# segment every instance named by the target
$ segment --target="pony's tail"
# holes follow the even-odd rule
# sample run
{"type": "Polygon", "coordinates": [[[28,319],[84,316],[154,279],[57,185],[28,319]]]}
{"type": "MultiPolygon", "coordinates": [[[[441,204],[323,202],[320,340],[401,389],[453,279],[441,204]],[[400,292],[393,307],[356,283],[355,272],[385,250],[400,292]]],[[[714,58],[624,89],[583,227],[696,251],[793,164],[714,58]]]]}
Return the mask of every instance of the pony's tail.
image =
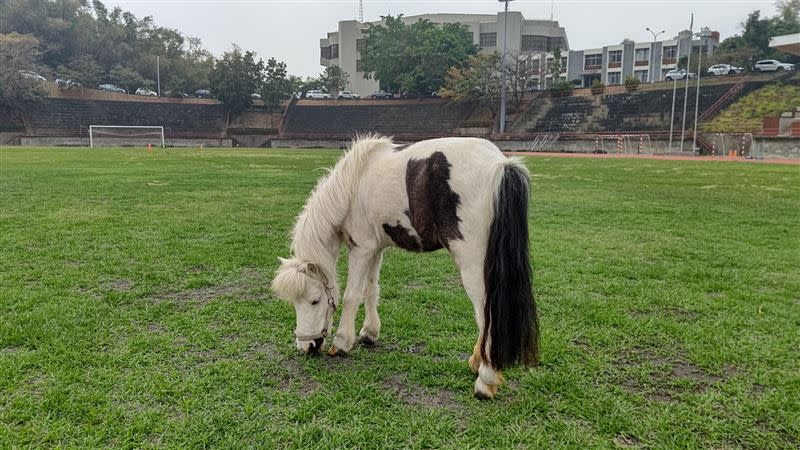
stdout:
{"type": "Polygon", "coordinates": [[[481,354],[484,361],[488,360],[493,368],[499,370],[520,362],[526,365],[536,365],[538,361],[538,319],[532,288],[532,271],[529,259],[528,220],[529,176],[527,170],[519,161],[512,159],[505,163],[501,170],[499,185],[494,198],[494,214],[490,229],[484,265],[484,277],[486,296],[484,308],[484,327],[482,331],[481,354]]]}

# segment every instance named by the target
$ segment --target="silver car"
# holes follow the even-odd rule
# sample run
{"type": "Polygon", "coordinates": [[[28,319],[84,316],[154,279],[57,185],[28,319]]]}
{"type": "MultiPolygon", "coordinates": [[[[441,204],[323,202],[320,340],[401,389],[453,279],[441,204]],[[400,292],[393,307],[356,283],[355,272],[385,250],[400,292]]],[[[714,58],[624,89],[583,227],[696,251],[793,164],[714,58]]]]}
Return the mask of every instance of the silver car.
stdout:
{"type": "Polygon", "coordinates": [[[740,74],[744,72],[744,68],[734,66],[729,64],[717,64],[710,66],[707,70],[707,74],[712,76],[715,75],[725,75],[740,74]]]}
{"type": "MultiPolygon", "coordinates": [[[[669,81],[676,80],[681,80],[687,78],[687,71],[684,69],[680,69],[678,70],[674,69],[669,71],[665,75],[665,79],[669,81]]],[[[693,79],[697,77],[695,73],[688,73],[689,79],[693,79]]]]}
{"type": "Polygon", "coordinates": [[[122,88],[112,84],[102,84],[98,86],[98,89],[103,91],[127,94],[126,90],[122,88]]]}

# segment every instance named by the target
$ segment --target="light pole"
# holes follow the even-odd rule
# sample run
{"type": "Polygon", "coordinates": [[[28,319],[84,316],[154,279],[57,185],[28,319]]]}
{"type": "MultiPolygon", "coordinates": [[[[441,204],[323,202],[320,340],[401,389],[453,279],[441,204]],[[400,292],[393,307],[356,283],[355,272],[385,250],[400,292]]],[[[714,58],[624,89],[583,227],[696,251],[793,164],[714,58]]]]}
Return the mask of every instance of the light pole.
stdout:
{"type": "Polygon", "coordinates": [[[511,0],[497,0],[505,4],[505,9],[503,19],[504,19],[503,46],[501,58],[501,93],[500,116],[500,134],[505,133],[506,117],[506,62],[507,40],[507,21],[508,5],[511,0]]]}
{"type": "Polygon", "coordinates": [[[654,51],[658,36],[665,33],[667,31],[663,30],[657,33],[653,31],[648,27],[645,29],[650,32],[653,36],[653,43],[650,49],[650,74],[651,72],[650,81],[651,83],[655,81],[655,63],[654,65],[655,60],[654,56],[656,55],[654,51]]]}
{"type": "Polygon", "coordinates": [[[157,92],[159,97],[161,96],[160,83],[160,56],[157,55],[156,67],[157,71],[157,92]]]}
{"type": "Polygon", "coordinates": [[[698,33],[698,35],[701,39],[701,43],[700,48],[698,54],[698,71],[697,76],[696,97],[695,112],[694,119],[693,142],[693,146],[692,150],[695,151],[697,150],[697,122],[699,106],[700,79],[701,75],[701,65],[703,49],[703,43],[702,38],[707,36],[704,36],[701,28],[701,33],[698,33]]]}

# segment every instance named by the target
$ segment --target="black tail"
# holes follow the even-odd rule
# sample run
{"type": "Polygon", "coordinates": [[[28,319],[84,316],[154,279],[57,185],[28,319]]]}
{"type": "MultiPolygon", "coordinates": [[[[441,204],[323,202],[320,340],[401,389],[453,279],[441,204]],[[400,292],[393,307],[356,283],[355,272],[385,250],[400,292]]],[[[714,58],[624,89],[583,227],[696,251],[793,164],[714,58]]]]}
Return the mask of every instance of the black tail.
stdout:
{"type": "Polygon", "coordinates": [[[505,167],[495,200],[493,220],[491,226],[484,266],[484,278],[486,294],[484,309],[485,320],[481,345],[482,358],[489,361],[494,368],[499,370],[520,362],[526,365],[538,364],[538,320],[532,288],[532,271],[529,259],[528,220],[529,176],[524,168],[512,163],[505,167]]]}

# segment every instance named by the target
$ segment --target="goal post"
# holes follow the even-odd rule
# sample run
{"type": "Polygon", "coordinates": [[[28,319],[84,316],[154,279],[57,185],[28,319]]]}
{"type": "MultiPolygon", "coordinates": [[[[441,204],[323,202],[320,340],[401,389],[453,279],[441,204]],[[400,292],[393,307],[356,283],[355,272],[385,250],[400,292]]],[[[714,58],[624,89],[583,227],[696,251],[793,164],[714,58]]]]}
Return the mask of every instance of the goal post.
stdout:
{"type": "Polygon", "coordinates": [[[91,149],[100,142],[105,143],[110,146],[127,146],[155,144],[165,148],[164,126],[100,125],[89,125],[89,142],[91,149]]]}

